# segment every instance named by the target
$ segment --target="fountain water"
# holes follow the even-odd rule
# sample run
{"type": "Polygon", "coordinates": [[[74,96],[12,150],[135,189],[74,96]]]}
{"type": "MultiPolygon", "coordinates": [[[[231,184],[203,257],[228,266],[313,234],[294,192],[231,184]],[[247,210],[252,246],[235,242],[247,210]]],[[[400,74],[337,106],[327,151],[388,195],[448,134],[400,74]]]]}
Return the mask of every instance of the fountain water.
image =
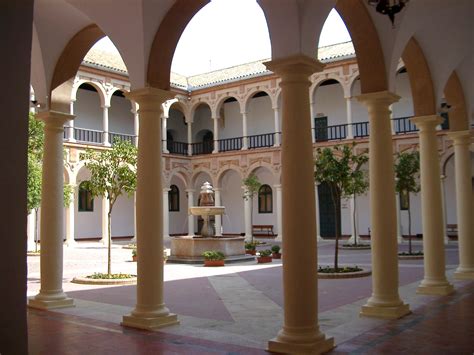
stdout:
{"type": "Polygon", "coordinates": [[[200,232],[201,234],[197,236],[189,236],[171,237],[171,252],[167,262],[174,263],[203,263],[202,252],[210,250],[220,251],[224,253],[226,262],[242,261],[255,259],[253,256],[245,254],[244,241],[244,237],[224,237],[222,236],[216,237],[213,226],[209,222],[210,216],[223,215],[226,207],[214,205],[213,188],[209,182],[205,182],[201,188],[199,206],[189,208],[189,213],[196,216],[202,216],[203,220],[203,225],[200,232]]]}

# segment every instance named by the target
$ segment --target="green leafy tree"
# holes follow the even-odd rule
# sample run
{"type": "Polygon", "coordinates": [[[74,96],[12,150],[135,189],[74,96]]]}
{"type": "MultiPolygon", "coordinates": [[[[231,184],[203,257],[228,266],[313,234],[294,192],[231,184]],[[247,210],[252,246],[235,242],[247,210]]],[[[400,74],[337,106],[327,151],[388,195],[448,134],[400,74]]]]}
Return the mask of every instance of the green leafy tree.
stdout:
{"type": "Polygon", "coordinates": [[[341,232],[339,224],[341,212],[340,213],[339,203],[341,199],[350,197],[359,191],[366,189],[364,179],[364,172],[360,170],[362,166],[368,159],[366,153],[354,154],[354,150],[355,144],[351,145],[335,146],[332,148],[318,148],[315,160],[315,171],[314,176],[316,181],[320,183],[327,183],[330,189],[336,218],[336,226],[334,268],[336,272],[339,270],[338,263],[338,245],[341,232]]]}
{"type": "Polygon", "coordinates": [[[116,140],[111,149],[101,150],[96,150],[88,149],[81,155],[81,159],[86,160],[85,165],[89,170],[91,174],[91,178],[85,182],[85,186],[91,193],[93,197],[106,197],[109,206],[108,217],[108,251],[107,274],[111,276],[111,216],[115,202],[123,194],[132,195],[136,189],[137,179],[136,175],[137,155],[137,148],[129,142],[116,140]]]}
{"type": "Polygon", "coordinates": [[[409,254],[412,254],[412,249],[411,216],[409,198],[410,200],[410,193],[417,194],[420,190],[420,161],[419,154],[416,150],[411,152],[402,152],[397,154],[395,163],[396,191],[400,194],[404,194],[408,203],[407,209],[408,217],[409,250],[409,254]]]}
{"type": "MultiPolygon", "coordinates": [[[[250,225],[253,226],[253,202],[254,198],[258,193],[261,186],[262,185],[258,178],[255,174],[250,174],[247,178],[243,179],[243,184],[245,188],[245,191],[243,196],[244,200],[250,200],[250,225]]],[[[253,235],[253,231],[251,234],[251,242],[253,243],[254,239],[253,235]]]]}

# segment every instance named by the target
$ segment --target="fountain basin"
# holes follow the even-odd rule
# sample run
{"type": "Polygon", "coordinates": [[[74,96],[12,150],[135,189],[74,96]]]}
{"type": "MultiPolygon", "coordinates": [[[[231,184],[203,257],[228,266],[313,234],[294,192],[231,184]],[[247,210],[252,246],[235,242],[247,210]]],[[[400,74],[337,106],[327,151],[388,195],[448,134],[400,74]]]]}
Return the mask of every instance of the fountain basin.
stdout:
{"type": "Polygon", "coordinates": [[[221,206],[194,206],[196,207],[191,207],[190,206],[189,211],[192,215],[199,216],[205,216],[220,215],[224,214],[225,210],[225,207],[221,206]]]}
{"type": "Polygon", "coordinates": [[[210,250],[221,251],[225,256],[225,262],[228,263],[254,260],[254,256],[248,255],[245,254],[244,241],[245,237],[225,237],[211,238],[207,237],[203,238],[195,238],[192,236],[183,236],[179,237],[171,237],[171,254],[167,262],[170,263],[192,263],[201,264],[204,260],[202,253],[210,250]]]}

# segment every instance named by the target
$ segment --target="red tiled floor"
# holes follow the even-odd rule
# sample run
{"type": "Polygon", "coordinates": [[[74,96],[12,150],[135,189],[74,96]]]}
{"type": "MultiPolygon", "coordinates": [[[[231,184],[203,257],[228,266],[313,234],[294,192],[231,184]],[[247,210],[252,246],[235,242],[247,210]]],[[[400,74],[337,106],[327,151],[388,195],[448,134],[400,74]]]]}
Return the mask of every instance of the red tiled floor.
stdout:
{"type": "Polygon", "coordinates": [[[268,354],[265,351],[248,347],[221,343],[200,339],[157,332],[141,331],[129,328],[124,328],[115,324],[74,316],[57,313],[29,309],[28,315],[29,353],[35,355],[48,354],[66,354],[70,355],[81,354],[109,354],[113,355],[124,354],[185,354],[189,355],[196,354],[268,354]]]}

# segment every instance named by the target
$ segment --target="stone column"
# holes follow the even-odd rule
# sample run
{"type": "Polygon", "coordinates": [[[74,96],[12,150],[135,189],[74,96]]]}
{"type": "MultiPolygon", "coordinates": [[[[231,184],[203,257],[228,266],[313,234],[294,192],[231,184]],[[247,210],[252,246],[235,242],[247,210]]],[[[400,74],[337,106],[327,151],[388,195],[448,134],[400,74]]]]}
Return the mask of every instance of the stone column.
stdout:
{"type": "Polygon", "coordinates": [[[350,214],[351,226],[352,234],[348,242],[351,243],[360,242],[359,229],[359,224],[358,211],[356,207],[356,196],[355,198],[354,196],[350,198],[350,214]],[[354,212],[355,214],[355,221],[354,218],[354,212]]]}
{"type": "Polygon", "coordinates": [[[35,216],[36,212],[33,208],[28,215],[27,220],[27,251],[35,251],[35,237],[36,227],[35,229],[36,224],[36,220],[35,216]]]}
{"type": "Polygon", "coordinates": [[[280,133],[279,112],[279,108],[277,107],[273,107],[274,113],[274,130],[275,134],[274,139],[274,147],[276,147],[280,146],[281,142],[280,141],[280,133]]]}
{"type": "Polygon", "coordinates": [[[194,196],[195,190],[193,189],[186,189],[188,201],[188,235],[193,236],[195,233],[195,217],[189,212],[189,208],[194,207],[194,196]]]}
{"type": "MultiPolygon", "coordinates": [[[[218,236],[222,236],[222,215],[216,215],[215,218],[215,235],[218,236]]],[[[221,188],[214,188],[215,197],[214,195],[215,202],[215,206],[221,206],[221,188]]]]}
{"type": "Polygon", "coordinates": [[[454,275],[458,279],[474,279],[474,249],[473,210],[473,194],[471,178],[471,167],[469,147],[472,139],[471,133],[467,130],[448,133],[449,138],[453,140],[455,155],[455,171],[456,193],[457,220],[458,230],[459,257],[460,263],[454,275]]]}
{"type": "Polygon", "coordinates": [[[219,136],[218,123],[219,117],[214,117],[213,119],[212,117],[213,123],[213,127],[214,145],[212,153],[214,154],[219,152],[219,136]]]}
{"type": "Polygon", "coordinates": [[[77,245],[74,238],[75,232],[75,211],[77,191],[75,181],[71,181],[71,186],[72,184],[73,190],[71,196],[71,200],[69,205],[66,209],[66,236],[65,245],[69,247],[73,247],[77,245]]]}
{"type": "Polygon", "coordinates": [[[108,108],[111,106],[107,105],[103,105],[105,106],[102,106],[103,110],[103,145],[108,146],[112,145],[111,144],[109,134],[109,125],[108,108]]]}
{"type": "Polygon", "coordinates": [[[316,229],[317,241],[321,241],[325,240],[321,237],[320,230],[320,217],[319,213],[320,209],[319,204],[319,192],[318,187],[320,183],[316,182],[315,183],[315,199],[316,219],[316,229]]]}
{"type": "Polygon", "coordinates": [[[398,193],[397,192],[395,196],[396,206],[397,228],[397,240],[399,244],[402,244],[403,242],[403,237],[401,220],[400,201],[400,194],[398,193]]]}
{"type": "Polygon", "coordinates": [[[315,132],[315,116],[314,107],[314,103],[312,100],[310,103],[310,115],[311,131],[311,135],[313,145],[316,141],[315,132]]]}
{"type": "MultiPolygon", "coordinates": [[[[76,141],[74,137],[74,121],[72,118],[68,123],[69,128],[68,129],[68,141],[70,142],[74,142],[76,141]]],[[[74,106],[75,100],[71,100],[70,105],[70,115],[74,115],[74,106]]]]}
{"type": "Polygon", "coordinates": [[[310,110],[308,90],[310,85],[309,75],[323,69],[323,65],[315,59],[301,55],[274,60],[266,63],[267,68],[281,77],[282,123],[282,137],[281,170],[283,217],[283,244],[284,256],[283,271],[284,317],[283,327],[275,338],[268,342],[268,351],[291,353],[323,353],[334,347],[333,339],[326,339],[325,335],[320,331],[318,323],[317,256],[317,244],[316,235],[313,154],[310,125],[310,110]],[[304,285],[304,292],[298,292],[302,285],[304,285]]]}
{"type": "Polygon", "coordinates": [[[441,193],[439,158],[438,153],[438,144],[436,134],[436,126],[443,120],[439,117],[433,115],[431,116],[421,116],[412,118],[411,121],[419,128],[420,150],[420,171],[421,191],[422,213],[423,237],[424,257],[424,278],[417,289],[417,293],[426,294],[447,295],[454,291],[453,286],[447,282],[445,271],[444,233],[441,193]]]}
{"type": "Polygon", "coordinates": [[[131,110],[131,111],[134,117],[134,142],[135,146],[138,146],[139,132],[139,117],[138,113],[135,108],[131,110]]]}
{"type": "Polygon", "coordinates": [[[170,313],[163,300],[163,205],[161,143],[161,126],[160,122],[161,104],[174,96],[171,92],[148,87],[129,92],[126,97],[139,103],[140,135],[138,151],[136,205],[137,211],[137,253],[138,257],[137,266],[138,279],[137,284],[137,303],[131,314],[123,317],[122,325],[143,329],[153,329],[178,323],[177,316],[170,313]]]}
{"type": "Polygon", "coordinates": [[[444,242],[446,246],[449,242],[449,238],[447,234],[447,215],[446,194],[446,189],[445,185],[446,175],[440,175],[441,187],[442,208],[443,210],[443,228],[444,242]]]}
{"type": "Polygon", "coordinates": [[[398,287],[398,251],[396,227],[394,168],[389,105],[399,100],[399,96],[393,94],[387,91],[360,95],[356,98],[368,108],[370,129],[369,144],[369,166],[371,225],[372,271],[372,295],[362,309],[360,315],[384,318],[399,318],[410,313],[409,306],[403,303],[399,296],[398,287]]]}
{"type": "MultiPolygon", "coordinates": [[[[247,241],[251,241],[252,237],[252,199],[248,198],[244,200],[244,212],[245,232],[245,240],[247,241]]],[[[244,195],[246,195],[246,191],[247,191],[245,187],[242,187],[244,191],[244,195]]]]}
{"type": "Polygon", "coordinates": [[[347,139],[352,139],[354,138],[353,134],[352,117],[352,108],[351,101],[352,97],[348,96],[350,97],[345,97],[346,101],[346,105],[347,123],[347,139]]]}
{"type": "Polygon", "coordinates": [[[161,117],[162,119],[162,139],[163,153],[168,154],[169,152],[169,150],[167,148],[167,121],[168,117],[163,114],[161,117]]]}
{"type": "Polygon", "coordinates": [[[170,238],[169,231],[169,194],[170,188],[163,188],[163,236],[164,240],[168,240],[170,238]]]}
{"type": "Polygon", "coordinates": [[[101,215],[101,234],[102,232],[100,243],[101,243],[106,246],[107,246],[109,242],[108,233],[108,220],[109,206],[109,202],[106,196],[103,196],[101,199],[102,212],[101,215]]]}
{"type": "Polygon", "coordinates": [[[276,210],[277,216],[277,226],[278,234],[276,238],[276,241],[282,241],[282,235],[283,230],[282,225],[282,193],[281,184],[278,184],[273,186],[276,190],[276,204],[277,212],[276,210]]]}
{"type": "Polygon", "coordinates": [[[50,309],[74,306],[73,300],[64,293],[62,287],[63,265],[63,151],[63,125],[74,117],[70,115],[53,111],[38,113],[37,118],[45,123],[44,149],[42,177],[42,192],[41,207],[42,215],[40,227],[41,243],[40,269],[41,279],[41,288],[37,295],[29,299],[28,306],[41,309],[50,309]]]}
{"type": "Polygon", "coordinates": [[[188,121],[187,124],[187,129],[188,147],[188,156],[192,156],[193,155],[192,148],[192,121],[188,121]]]}
{"type": "Polygon", "coordinates": [[[248,149],[248,138],[247,119],[247,112],[241,112],[242,116],[243,132],[242,137],[243,135],[242,142],[242,150],[244,150],[248,149]]]}

